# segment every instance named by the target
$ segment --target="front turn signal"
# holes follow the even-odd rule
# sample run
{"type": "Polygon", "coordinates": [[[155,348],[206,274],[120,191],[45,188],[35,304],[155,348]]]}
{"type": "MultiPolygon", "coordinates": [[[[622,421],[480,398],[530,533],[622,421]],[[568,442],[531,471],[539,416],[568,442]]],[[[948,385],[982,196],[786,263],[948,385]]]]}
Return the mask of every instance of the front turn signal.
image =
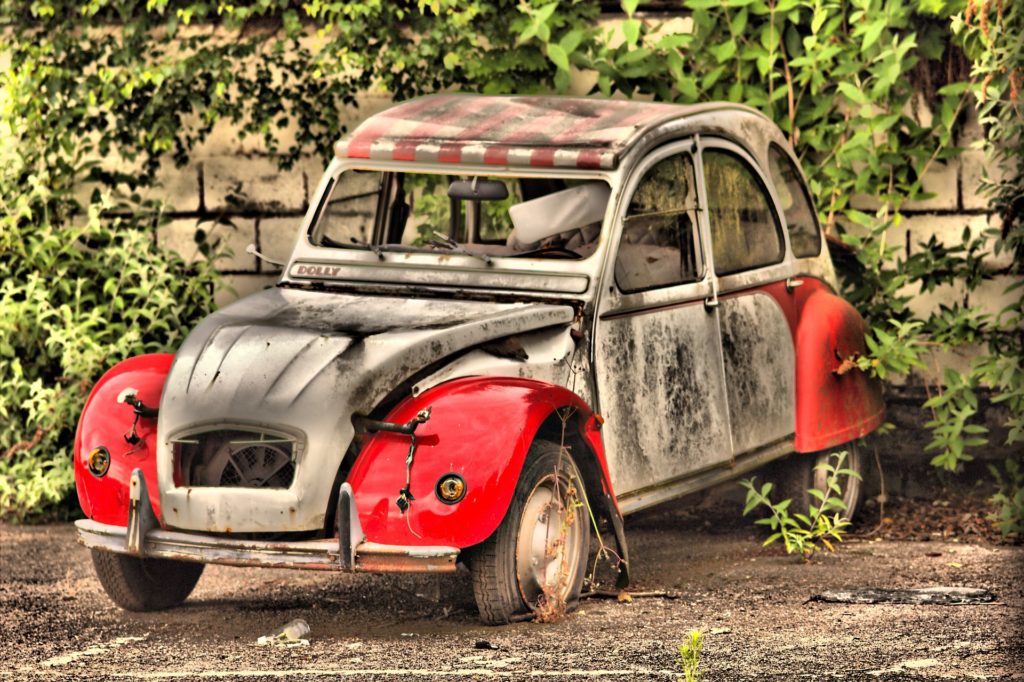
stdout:
{"type": "Polygon", "coordinates": [[[91,450],[87,458],[86,465],[90,472],[98,478],[102,477],[107,474],[110,466],[110,452],[103,446],[97,446],[91,450]]]}

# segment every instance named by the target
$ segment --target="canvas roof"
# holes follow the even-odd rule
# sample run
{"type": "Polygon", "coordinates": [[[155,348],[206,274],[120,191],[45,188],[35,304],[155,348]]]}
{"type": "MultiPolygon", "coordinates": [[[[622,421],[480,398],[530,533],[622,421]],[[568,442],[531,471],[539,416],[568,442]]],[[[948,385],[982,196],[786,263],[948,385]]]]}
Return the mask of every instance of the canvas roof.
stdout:
{"type": "Polygon", "coordinates": [[[542,96],[491,96],[444,94],[423,97],[399,104],[369,118],[334,146],[338,158],[451,163],[468,163],[503,166],[561,167],[587,169],[614,169],[630,146],[648,130],[665,121],[698,112],[730,105],[680,105],[624,100],[542,96]]]}

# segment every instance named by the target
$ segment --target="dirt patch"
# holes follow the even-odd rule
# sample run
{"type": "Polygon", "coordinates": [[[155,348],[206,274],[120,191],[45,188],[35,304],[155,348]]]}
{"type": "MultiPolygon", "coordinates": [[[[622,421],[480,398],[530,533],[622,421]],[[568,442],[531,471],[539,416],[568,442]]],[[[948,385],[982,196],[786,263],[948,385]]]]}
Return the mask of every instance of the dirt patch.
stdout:
{"type": "Polygon", "coordinates": [[[163,613],[133,614],[116,609],[99,589],[87,551],[75,544],[71,525],[24,528],[0,525],[0,679],[315,679],[520,679],[530,675],[578,679],[667,679],[676,675],[675,648],[693,627],[706,632],[703,658],[708,680],[823,679],[1024,679],[1024,548],[983,542],[976,538],[931,538],[928,543],[854,538],[835,555],[804,565],[772,548],[760,548],[759,535],[731,504],[700,509],[693,497],[626,519],[634,567],[634,590],[665,590],[680,593],[678,599],[585,600],[580,610],[557,624],[522,623],[490,629],[478,624],[465,576],[446,578],[341,575],[293,571],[208,567],[192,597],[181,608],[163,613]],[[938,585],[981,587],[998,595],[995,604],[963,606],[866,605],[807,602],[810,596],[825,590],[861,587],[912,588],[938,585]],[[304,618],[311,626],[310,645],[293,649],[257,647],[255,640],[294,618],[304,618]],[[479,640],[498,648],[477,648],[479,640]]]}

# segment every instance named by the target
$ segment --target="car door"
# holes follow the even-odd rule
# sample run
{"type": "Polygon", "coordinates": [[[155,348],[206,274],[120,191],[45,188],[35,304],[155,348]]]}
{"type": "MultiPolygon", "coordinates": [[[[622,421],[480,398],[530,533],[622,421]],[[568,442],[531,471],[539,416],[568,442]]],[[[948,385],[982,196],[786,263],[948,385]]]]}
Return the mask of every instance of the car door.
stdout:
{"type": "Polygon", "coordinates": [[[752,157],[735,144],[722,140],[701,138],[700,150],[712,265],[718,281],[717,293],[733,455],[740,455],[776,444],[783,446],[793,437],[795,426],[795,359],[793,338],[784,308],[792,294],[792,260],[788,258],[786,237],[767,180],[752,157]]]}
{"type": "Polygon", "coordinates": [[[620,501],[730,458],[731,452],[723,361],[716,309],[705,307],[705,300],[713,295],[713,284],[700,234],[696,158],[692,140],[661,147],[637,167],[626,182],[619,207],[595,328],[594,364],[600,409],[606,421],[603,436],[612,476],[620,501]]]}

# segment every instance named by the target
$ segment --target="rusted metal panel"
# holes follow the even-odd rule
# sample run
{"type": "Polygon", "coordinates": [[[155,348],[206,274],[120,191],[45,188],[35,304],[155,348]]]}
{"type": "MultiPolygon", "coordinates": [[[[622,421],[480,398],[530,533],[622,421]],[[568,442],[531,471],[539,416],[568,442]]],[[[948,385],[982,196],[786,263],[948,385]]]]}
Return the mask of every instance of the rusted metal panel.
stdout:
{"type": "Polygon", "coordinates": [[[748,452],[769,442],[793,435],[795,426],[795,360],[793,340],[784,312],[770,295],[756,291],[721,298],[720,314],[723,356],[734,454],[748,452]]]}
{"type": "Polygon", "coordinates": [[[542,96],[484,97],[468,95],[446,94],[423,97],[399,104],[368,119],[334,146],[337,157],[432,163],[480,163],[486,165],[512,167],[519,166],[612,169],[618,166],[622,153],[637,139],[660,123],[711,109],[729,109],[727,104],[686,106],[638,101],[542,96]]]}
{"type": "Polygon", "coordinates": [[[356,548],[355,570],[362,572],[389,572],[412,573],[429,572],[433,573],[454,572],[456,568],[456,559],[459,551],[449,547],[424,546],[420,547],[399,547],[366,542],[356,548]]]}
{"type": "MultiPolygon", "coordinates": [[[[86,547],[150,558],[157,558],[237,566],[342,571],[336,538],[293,542],[248,540],[162,530],[149,530],[139,548],[130,548],[124,527],[107,525],[89,520],[76,521],[79,542],[86,547]]],[[[363,572],[450,572],[455,570],[459,549],[451,547],[399,547],[363,542],[355,547],[356,562],[352,570],[363,572]]]]}
{"type": "Polygon", "coordinates": [[[622,494],[729,459],[731,453],[725,385],[716,316],[707,312],[699,299],[688,304],[624,314],[600,320],[597,329],[596,379],[606,424],[603,433],[616,492],[622,494]]]}

